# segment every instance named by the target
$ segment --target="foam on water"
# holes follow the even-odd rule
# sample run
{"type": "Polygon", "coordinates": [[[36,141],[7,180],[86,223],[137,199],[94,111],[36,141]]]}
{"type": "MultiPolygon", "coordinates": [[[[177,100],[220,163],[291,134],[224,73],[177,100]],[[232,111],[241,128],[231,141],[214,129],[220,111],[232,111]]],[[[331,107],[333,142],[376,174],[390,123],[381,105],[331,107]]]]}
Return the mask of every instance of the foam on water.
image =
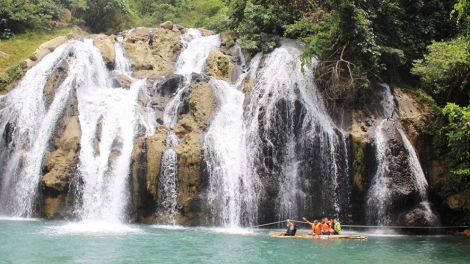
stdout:
{"type": "Polygon", "coordinates": [[[173,230],[181,230],[188,229],[188,228],[183,226],[177,225],[151,225],[152,228],[160,229],[173,230]]]}
{"type": "Polygon", "coordinates": [[[45,228],[42,232],[43,234],[55,236],[56,235],[77,235],[96,236],[100,236],[104,235],[108,236],[134,234],[144,234],[145,232],[137,227],[118,223],[111,223],[107,221],[92,222],[90,221],[84,221],[80,222],[74,223],[69,223],[62,225],[53,226],[45,228]]]}
{"type": "Polygon", "coordinates": [[[35,221],[42,221],[43,219],[36,218],[32,218],[16,217],[0,216],[0,221],[26,221],[26,222],[30,221],[34,222],[35,221]]]}

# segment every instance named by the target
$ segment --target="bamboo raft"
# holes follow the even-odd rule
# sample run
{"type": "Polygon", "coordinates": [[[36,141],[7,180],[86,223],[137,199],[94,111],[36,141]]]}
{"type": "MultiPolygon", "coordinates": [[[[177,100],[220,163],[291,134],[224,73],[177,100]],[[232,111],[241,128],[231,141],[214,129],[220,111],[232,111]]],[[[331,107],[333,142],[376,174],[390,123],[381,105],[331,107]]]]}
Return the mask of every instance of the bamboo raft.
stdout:
{"type": "Polygon", "coordinates": [[[308,235],[308,233],[304,232],[297,232],[295,236],[280,236],[280,234],[286,233],[284,232],[269,231],[269,236],[275,238],[292,238],[313,239],[361,239],[359,240],[367,239],[368,237],[364,235],[355,234],[335,235],[308,235]]]}

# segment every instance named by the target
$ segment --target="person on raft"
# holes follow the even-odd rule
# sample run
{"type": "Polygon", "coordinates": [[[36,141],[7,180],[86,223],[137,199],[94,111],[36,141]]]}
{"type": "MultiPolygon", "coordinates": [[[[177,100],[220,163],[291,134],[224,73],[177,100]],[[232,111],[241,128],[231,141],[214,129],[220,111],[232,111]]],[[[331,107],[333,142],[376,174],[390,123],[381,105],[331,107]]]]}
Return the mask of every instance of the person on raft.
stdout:
{"type": "Polygon", "coordinates": [[[335,233],[331,227],[331,221],[327,220],[329,219],[325,217],[322,221],[321,231],[322,235],[330,235],[335,233]]]}
{"type": "Polygon", "coordinates": [[[293,223],[288,219],[287,222],[287,229],[285,233],[281,233],[279,236],[295,236],[297,229],[296,225],[293,223]]]}
{"type": "Polygon", "coordinates": [[[302,217],[302,219],[310,225],[311,225],[312,231],[313,232],[309,232],[308,235],[322,235],[321,230],[321,224],[318,220],[314,220],[314,222],[312,223],[308,221],[305,217],[302,217]]]}
{"type": "Polygon", "coordinates": [[[336,219],[333,219],[333,227],[334,235],[341,235],[342,231],[340,222],[336,219]]]}

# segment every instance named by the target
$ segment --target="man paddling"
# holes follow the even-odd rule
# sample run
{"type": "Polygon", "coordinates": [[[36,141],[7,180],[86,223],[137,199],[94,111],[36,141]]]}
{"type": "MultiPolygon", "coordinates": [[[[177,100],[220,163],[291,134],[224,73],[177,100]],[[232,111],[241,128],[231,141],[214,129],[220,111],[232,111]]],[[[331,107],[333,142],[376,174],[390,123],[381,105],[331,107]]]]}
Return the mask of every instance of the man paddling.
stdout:
{"type": "Polygon", "coordinates": [[[306,222],[311,225],[312,231],[313,232],[309,232],[308,235],[321,235],[321,224],[318,220],[314,220],[314,222],[312,223],[308,221],[305,217],[302,217],[302,219],[306,222]]]}
{"type": "Polygon", "coordinates": [[[287,222],[287,229],[285,233],[282,233],[278,235],[280,236],[295,236],[297,229],[296,225],[293,223],[288,219],[287,222]]]}

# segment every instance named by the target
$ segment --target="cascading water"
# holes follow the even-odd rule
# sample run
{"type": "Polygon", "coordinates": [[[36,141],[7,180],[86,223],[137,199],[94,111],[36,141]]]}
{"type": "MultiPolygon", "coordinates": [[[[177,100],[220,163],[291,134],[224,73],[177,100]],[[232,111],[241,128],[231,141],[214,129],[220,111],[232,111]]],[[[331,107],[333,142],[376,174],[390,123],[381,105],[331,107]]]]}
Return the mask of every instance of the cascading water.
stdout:
{"type": "MultiPolygon", "coordinates": [[[[76,211],[80,219],[87,221],[103,221],[119,223],[125,219],[126,215],[124,210],[128,202],[128,195],[127,181],[128,177],[134,138],[137,131],[137,125],[144,128],[144,135],[150,135],[155,133],[155,116],[152,109],[137,105],[137,98],[140,91],[146,89],[146,80],[134,80],[129,90],[110,87],[109,78],[103,64],[96,64],[95,70],[105,76],[101,82],[87,82],[80,86],[77,92],[79,116],[80,123],[85,125],[81,126],[82,132],[78,172],[79,182],[84,182],[78,188],[82,204],[76,211]]],[[[116,67],[115,71],[126,75],[130,75],[130,64],[126,57],[119,40],[116,46],[116,67]]],[[[97,48],[89,50],[99,54],[97,48]]]]}
{"type": "Polygon", "coordinates": [[[419,206],[424,213],[424,217],[427,224],[437,224],[437,218],[432,212],[427,197],[427,182],[416,153],[411,143],[402,129],[399,123],[393,119],[394,109],[395,108],[392,95],[389,86],[385,85],[381,85],[384,90],[383,96],[384,102],[384,118],[376,128],[375,135],[377,170],[373,178],[367,197],[367,224],[381,225],[385,226],[395,224],[397,221],[392,219],[393,189],[394,182],[392,178],[398,166],[395,160],[391,158],[393,156],[391,148],[387,139],[387,131],[396,129],[405,149],[407,153],[407,163],[411,172],[413,189],[417,190],[420,202],[419,206]]]}
{"type": "MultiPolygon", "coordinates": [[[[2,168],[1,174],[0,213],[11,216],[33,216],[41,172],[43,157],[57,122],[64,110],[72,92],[76,93],[78,104],[78,113],[81,135],[79,161],[74,189],[79,200],[75,212],[78,218],[87,221],[111,221],[118,222],[124,220],[124,211],[128,198],[126,184],[129,171],[130,157],[138,124],[145,135],[155,134],[155,113],[144,106],[136,106],[138,91],[145,91],[145,81],[132,79],[133,83],[129,90],[111,87],[111,79],[98,49],[93,45],[91,39],[83,42],[71,41],[62,45],[27,72],[22,81],[8,94],[1,97],[1,125],[3,138],[1,142],[2,168]],[[45,96],[45,87],[52,74],[62,67],[64,63],[68,64],[66,76],[57,87],[49,100],[45,96]]],[[[114,72],[126,75],[130,78],[130,64],[126,57],[119,40],[116,45],[116,66],[114,72]]]]}
{"type": "Polygon", "coordinates": [[[413,177],[414,175],[415,184],[419,192],[420,200],[421,198],[420,206],[424,213],[424,217],[427,225],[433,225],[438,224],[438,219],[434,213],[432,212],[430,204],[428,200],[427,194],[427,190],[428,184],[416,153],[414,148],[406,135],[399,125],[396,130],[398,130],[404,143],[404,145],[408,153],[408,159],[413,177]]]}
{"type": "Polygon", "coordinates": [[[278,186],[270,190],[276,192],[273,197],[264,197],[262,203],[276,209],[276,219],[283,219],[297,217],[314,213],[319,217],[325,215],[338,216],[347,205],[348,193],[342,193],[348,190],[348,157],[345,137],[329,117],[323,104],[323,100],[317,91],[313,82],[312,70],[302,64],[299,58],[302,50],[294,41],[281,41],[281,46],[268,55],[260,68],[255,81],[250,89],[251,93],[250,103],[245,114],[245,127],[248,140],[247,144],[250,150],[248,156],[254,160],[253,168],[260,167],[265,171],[261,176],[263,182],[274,183],[278,186]]]}
{"type": "Polygon", "coordinates": [[[59,47],[51,54],[47,56],[34,67],[27,72],[25,76],[15,89],[1,99],[1,132],[6,141],[2,141],[1,146],[2,165],[1,176],[2,180],[0,197],[0,213],[11,216],[30,216],[34,214],[34,205],[41,174],[41,165],[44,153],[47,147],[49,139],[53,132],[56,122],[62,113],[71,92],[74,88],[92,82],[99,84],[103,84],[102,80],[106,80],[104,72],[95,70],[95,64],[100,64],[104,67],[100,52],[88,52],[94,48],[90,42],[84,42],[72,41],[59,47]],[[48,106],[44,94],[44,90],[48,80],[51,76],[65,61],[69,64],[68,75],[56,90],[52,101],[48,106]]]}
{"type": "Polygon", "coordinates": [[[376,155],[376,159],[378,164],[376,172],[372,181],[367,200],[368,213],[367,216],[367,223],[370,224],[384,225],[385,226],[390,224],[388,205],[392,195],[390,186],[391,184],[389,177],[387,177],[391,169],[392,164],[390,164],[388,157],[391,156],[383,130],[383,125],[386,120],[384,118],[376,128],[375,133],[376,155]]]}
{"type": "Polygon", "coordinates": [[[203,37],[199,30],[191,29],[181,37],[183,50],[175,64],[175,73],[184,76],[184,84],[176,93],[172,99],[165,108],[163,119],[163,123],[168,129],[166,144],[166,149],[162,155],[161,170],[159,181],[159,195],[160,193],[159,205],[157,209],[157,221],[161,223],[172,224],[176,224],[176,215],[178,211],[178,205],[179,203],[177,177],[178,173],[178,159],[176,151],[173,148],[182,142],[171,128],[177,124],[179,113],[184,103],[184,93],[189,88],[192,73],[202,73],[205,63],[210,51],[216,49],[220,46],[220,36],[218,35],[203,37]]]}
{"type": "Polygon", "coordinates": [[[117,40],[114,45],[115,53],[116,54],[114,71],[119,72],[117,73],[125,74],[129,76],[132,70],[132,66],[128,58],[127,58],[125,50],[123,48],[122,43],[123,39],[122,35],[120,35],[116,37],[117,40]]]}
{"type": "MultiPolygon", "coordinates": [[[[343,208],[338,199],[343,196],[338,186],[343,183],[346,191],[348,183],[347,151],[345,139],[341,131],[337,129],[327,114],[320,96],[316,93],[310,68],[303,73],[300,58],[301,49],[292,42],[283,41],[281,47],[276,49],[261,62],[259,54],[253,59],[247,72],[254,81],[250,89],[249,103],[243,110],[244,94],[237,90],[240,80],[233,87],[222,81],[210,80],[214,95],[217,99],[218,111],[205,138],[204,153],[210,175],[209,203],[213,208],[215,223],[231,227],[294,217],[310,213],[314,207],[318,210],[318,215],[326,213],[338,215],[343,208]],[[264,208],[273,208],[275,215],[260,216],[264,208]],[[317,197],[311,197],[316,193],[322,193],[317,197]],[[323,199],[334,203],[322,203],[323,199]],[[321,192],[313,192],[314,187],[321,192]]],[[[247,79],[244,73],[240,79],[247,79]]],[[[348,199],[346,194],[343,199],[348,199]]]]}

